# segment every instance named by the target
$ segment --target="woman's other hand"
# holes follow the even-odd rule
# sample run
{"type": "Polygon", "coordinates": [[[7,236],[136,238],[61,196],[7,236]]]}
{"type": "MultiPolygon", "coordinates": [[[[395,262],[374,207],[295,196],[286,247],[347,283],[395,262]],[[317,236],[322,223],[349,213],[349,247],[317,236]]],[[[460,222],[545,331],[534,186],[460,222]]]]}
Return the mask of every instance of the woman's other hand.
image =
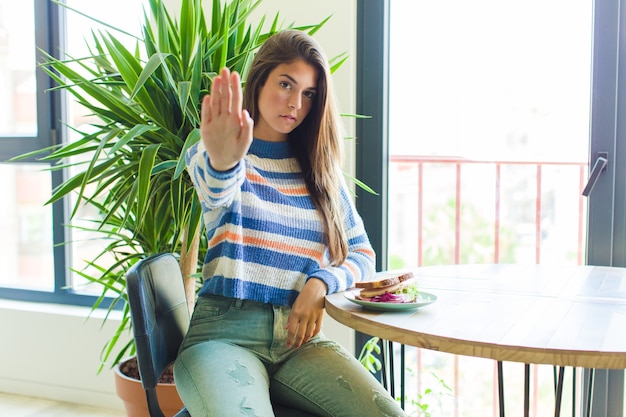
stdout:
{"type": "Polygon", "coordinates": [[[229,68],[224,68],[219,75],[214,76],[212,83],[211,94],[205,96],[202,101],[200,133],[205,148],[208,153],[211,166],[217,171],[225,171],[234,167],[243,157],[247,152],[253,139],[253,122],[247,110],[242,110],[242,103],[243,99],[240,76],[237,72],[230,73],[229,68]]]}
{"type": "Polygon", "coordinates": [[[321,331],[324,312],[325,298],[327,291],[327,286],[322,280],[315,278],[311,278],[306,283],[294,303],[288,319],[287,327],[288,333],[287,346],[297,348],[299,347],[321,331]]]}

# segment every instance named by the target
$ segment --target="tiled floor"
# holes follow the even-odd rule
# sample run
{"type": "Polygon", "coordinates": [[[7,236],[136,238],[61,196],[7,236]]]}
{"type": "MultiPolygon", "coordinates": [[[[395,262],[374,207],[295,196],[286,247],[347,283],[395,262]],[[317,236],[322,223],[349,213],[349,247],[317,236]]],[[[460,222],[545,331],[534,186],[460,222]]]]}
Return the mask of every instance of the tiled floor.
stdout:
{"type": "Polygon", "coordinates": [[[103,409],[74,404],[50,401],[45,399],[25,397],[2,393],[0,393],[0,416],[5,417],[67,417],[71,416],[90,417],[122,417],[126,414],[120,410],[103,409]]]}

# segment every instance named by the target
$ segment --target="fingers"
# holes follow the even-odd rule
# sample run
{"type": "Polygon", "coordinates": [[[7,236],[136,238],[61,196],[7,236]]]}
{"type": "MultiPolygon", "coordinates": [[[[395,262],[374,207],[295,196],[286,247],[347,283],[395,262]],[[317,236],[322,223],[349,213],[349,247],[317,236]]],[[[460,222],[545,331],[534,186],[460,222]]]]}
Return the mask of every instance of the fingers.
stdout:
{"type": "Polygon", "coordinates": [[[219,116],[221,113],[221,105],[222,85],[223,81],[220,75],[218,75],[213,78],[212,82],[210,106],[211,114],[212,118],[219,116]]]}
{"type": "Polygon", "coordinates": [[[230,84],[231,88],[229,89],[231,100],[229,105],[232,106],[231,111],[239,114],[241,113],[243,100],[242,95],[241,82],[239,74],[236,72],[232,72],[230,80],[230,84]]]}
{"type": "Polygon", "coordinates": [[[203,97],[201,105],[201,113],[200,115],[201,119],[201,123],[207,123],[207,124],[211,122],[211,95],[208,94],[203,97]]]}
{"type": "Polygon", "coordinates": [[[228,68],[222,68],[222,80],[219,84],[220,88],[220,114],[232,114],[231,104],[232,102],[232,87],[230,77],[230,72],[228,68]]]}
{"type": "Polygon", "coordinates": [[[288,333],[287,338],[287,346],[289,347],[298,348],[311,339],[311,338],[320,333],[322,327],[323,313],[314,312],[313,314],[306,316],[298,316],[298,314],[294,314],[293,310],[289,317],[286,328],[288,333]]]}
{"type": "Polygon", "coordinates": [[[252,138],[253,134],[254,122],[249,113],[247,110],[243,110],[242,113],[242,122],[241,137],[244,138],[252,138]]]}
{"type": "Polygon", "coordinates": [[[231,73],[228,68],[223,68],[220,74],[213,77],[212,81],[211,92],[203,97],[200,114],[202,123],[208,124],[222,116],[233,116],[236,120],[231,120],[225,123],[234,123],[241,126],[243,137],[249,137],[253,126],[253,122],[247,111],[242,112],[243,98],[240,75],[236,71],[231,73]]]}
{"type": "Polygon", "coordinates": [[[299,348],[303,344],[309,340],[314,336],[320,332],[322,326],[318,326],[315,322],[311,323],[299,323],[291,328],[288,329],[287,347],[299,348]]]}
{"type": "Polygon", "coordinates": [[[228,114],[230,111],[230,93],[229,70],[225,67],[218,76],[217,74],[212,80],[211,97],[211,115],[213,119],[223,114],[228,114]]]}
{"type": "Polygon", "coordinates": [[[241,113],[243,100],[240,75],[236,71],[231,73],[228,68],[223,68],[220,74],[215,76],[212,81],[211,100],[212,114],[216,116],[224,114],[234,114],[238,115],[241,113]]]}

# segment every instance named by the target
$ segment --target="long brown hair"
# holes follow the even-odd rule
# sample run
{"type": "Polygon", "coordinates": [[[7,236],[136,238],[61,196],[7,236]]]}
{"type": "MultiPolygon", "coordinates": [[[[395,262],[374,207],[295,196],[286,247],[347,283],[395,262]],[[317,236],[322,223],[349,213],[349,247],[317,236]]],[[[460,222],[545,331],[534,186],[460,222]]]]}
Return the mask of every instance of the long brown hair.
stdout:
{"type": "Polygon", "coordinates": [[[300,59],[318,70],[317,90],[311,110],[301,124],[289,134],[288,140],[293,148],[302,169],[307,187],[316,207],[321,214],[324,227],[326,243],[329,249],[330,258],[332,265],[339,265],[345,261],[348,251],[347,239],[342,219],[341,206],[340,185],[343,181],[341,169],[341,127],[333,90],[329,64],[326,56],[319,44],[309,35],[299,30],[285,30],[272,35],[260,48],[253,61],[246,79],[243,104],[255,121],[259,117],[257,98],[271,71],[277,66],[283,63],[289,63],[300,59]]]}

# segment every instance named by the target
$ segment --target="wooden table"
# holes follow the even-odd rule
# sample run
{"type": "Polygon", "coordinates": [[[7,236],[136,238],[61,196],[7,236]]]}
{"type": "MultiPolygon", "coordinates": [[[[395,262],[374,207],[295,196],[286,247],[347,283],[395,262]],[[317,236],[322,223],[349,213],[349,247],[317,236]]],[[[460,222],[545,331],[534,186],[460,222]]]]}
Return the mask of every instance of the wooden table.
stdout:
{"type": "Polygon", "coordinates": [[[329,315],[341,323],[363,333],[408,345],[455,354],[531,364],[546,364],[587,368],[626,369],[626,268],[581,266],[518,265],[491,264],[487,265],[453,265],[412,269],[421,289],[438,297],[436,302],[420,309],[407,311],[380,311],[368,310],[350,301],[341,293],[329,295],[326,299],[326,309],[329,315]]]}

